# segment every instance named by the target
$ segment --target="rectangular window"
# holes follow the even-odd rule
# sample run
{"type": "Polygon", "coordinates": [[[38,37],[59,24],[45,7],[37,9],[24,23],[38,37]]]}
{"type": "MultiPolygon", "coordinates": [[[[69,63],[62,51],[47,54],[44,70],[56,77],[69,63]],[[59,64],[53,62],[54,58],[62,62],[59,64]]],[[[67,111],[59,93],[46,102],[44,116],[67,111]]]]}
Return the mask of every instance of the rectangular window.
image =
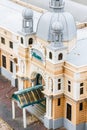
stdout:
{"type": "Polygon", "coordinates": [[[2,65],[5,69],[6,67],[6,57],[2,55],[2,65]]]}
{"type": "Polygon", "coordinates": [[[66,114],[67,120],[68,118],[71,122],[72,114],[72,106],[71,105],[67,103],[67,112],[66,114]]]}
{"type": "Polygon", "coordinates": [[[13,48],[13,42],[11,41],[9,41],[9,46],[12,50],[13,48]]]}
{"type": "Polygon", "coordinates": [[[13,72],[13,63],[14,62],[10,61],[10,71],[13,72]]]}
{"type": "Polygon", "coordinates": [[[1,37],[1,43],[5,44],[5,38],[1,37]]]}
{"type": "Polygon", "coordinates": [[[84,94],[83,93],[83,88],[80,88],[80,95],[84,94]]]}
{"type": "Polygon", "coordinates": [[[58,90],[61,90],[61,79],[58,79],[58,90]]]}
{"type": "Polygon", "coordinates": [[[71,81],[68,81],[68,92],[71,92],[71,81]]]}
{"type": "Polygon", "coordinates": [[[58,98],[58,106],[62,105],[61,104],[61,100],[62,99],[58,98]]]}
{"type": "Polygon", "coordinates": [[[83,103],[80,103],[79,106],[79,111],[82,111],[83,109],[83,103]]]}
{"type": "Polygon", "coordinates": [[[84,92],[84,83],[80,83],[80,94],[81,96],[84,92]]]}
{"type": "Polygon", "coordinates": [[[68,85],[68,92],[71,92],[71,87],[72,86],[68,85]]]}

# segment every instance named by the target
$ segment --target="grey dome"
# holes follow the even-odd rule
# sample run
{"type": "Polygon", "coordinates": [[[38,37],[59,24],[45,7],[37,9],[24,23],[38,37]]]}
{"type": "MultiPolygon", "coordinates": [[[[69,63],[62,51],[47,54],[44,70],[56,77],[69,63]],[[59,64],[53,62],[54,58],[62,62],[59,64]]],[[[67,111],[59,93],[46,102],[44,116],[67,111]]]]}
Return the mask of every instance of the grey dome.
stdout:
{"type": "Polygon", "coordinates": [[[40,17],[39,22],[37,28],[37,36],[44,40],[49,41],[51,41],[51,33],[52,23],[56,22],[54,21],[59,21],[63,26],[63,41],[68,41],[74,39],[76,36],[76,31],[77,33],[76,28],[75,22],[73,17],[70,13],[66,12],[57,13],[47,12],[45,13],[40,17]]]}
{"type": "Polygon", "coordinates": [[[33,17],[33,11],[31,9],[25,8],[22,13],[23,18],[28,19],[33,17]]]}
{"type": "Polygon", "coordinates": [[[61,32],[63,29],[63,27],[62,23],[58,22],[60,21],[55,21],[52,25],[52,30],[56,32],[61,32]]]}

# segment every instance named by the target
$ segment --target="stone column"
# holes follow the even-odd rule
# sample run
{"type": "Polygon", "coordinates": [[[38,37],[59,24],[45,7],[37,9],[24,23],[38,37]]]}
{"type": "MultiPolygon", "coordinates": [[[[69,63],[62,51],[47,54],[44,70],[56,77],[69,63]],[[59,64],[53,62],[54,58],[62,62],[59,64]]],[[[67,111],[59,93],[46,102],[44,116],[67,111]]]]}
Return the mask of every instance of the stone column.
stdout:
{"type": "Polygon", "coordinates": [[[52,114],[52,98],[51,97],[47,97],[46,95],[46,115],[44,117],[44,126],[49,129],[52,129],[53,127],[52,114]]]}
{"type": "Polygon", "coordinates": [[[12,86],[16,87],[15,86],[16,73],[16,64],[13,60],[13,70],[12,81],[11,79],[12,86]]]}
{"type": "Polygon", "coordinates": [[[13,62],[13,76],[16,77],[16,64],[17,63],[13,62]]]}
{"type": "Polygon", "coordinates": [[[46,97],[46,117],[51,118],[52,118],[52,98],[50,97],[46,97]]]}
{"type": "Polygon", "coordinates": [[[23,125],[25,129],[27,127],[27,123],[26,114],[26,110],[27,109],[23,108],[23,125]]]}
{"type": "Polygon", "coordinates": [[[15,102],[16,101],[12,100],[12,119],[15,119],[15,102]]]}

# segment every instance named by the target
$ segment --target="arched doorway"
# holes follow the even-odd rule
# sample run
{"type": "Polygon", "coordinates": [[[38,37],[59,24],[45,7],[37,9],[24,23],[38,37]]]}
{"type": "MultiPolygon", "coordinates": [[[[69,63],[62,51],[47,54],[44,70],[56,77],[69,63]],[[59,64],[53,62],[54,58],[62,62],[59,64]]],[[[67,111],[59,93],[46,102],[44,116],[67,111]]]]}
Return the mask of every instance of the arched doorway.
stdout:
{"type": "Polygon", "coordinates": [[[36,76],[36,85],[42,85],[42,76],[38,73],[36,76]]]}
{"type": "Polygon", "coordinates": [[[33,72],[31,75],[31,78],[32,86],[42,85],[44,89],[45,84],[45,81],[43,77],[40,73],[33,72]]]}

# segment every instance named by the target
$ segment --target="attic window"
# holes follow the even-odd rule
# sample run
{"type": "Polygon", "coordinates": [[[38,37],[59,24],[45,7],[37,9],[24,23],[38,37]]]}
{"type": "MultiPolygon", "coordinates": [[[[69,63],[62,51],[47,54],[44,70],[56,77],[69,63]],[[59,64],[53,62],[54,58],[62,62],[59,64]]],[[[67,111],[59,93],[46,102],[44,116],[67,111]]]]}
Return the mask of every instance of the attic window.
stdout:
{"type": "Polygon", "coordinates": [[[30,38],[28,43],[29,45],[33,44],[33,38],[30,38]]]}
{"type": "Polygon", "coordinates": [[[21,37],[21,44],[23,44],[23,37],[21,37]]]}
{"type": "Polygon", "coordinates": [[[61,52],[58,56],[58,60],[62,60],[63,58],[63,54],[61,52]]]}
{"type": "Polygon", "coordinates": [[[5,44],[5,38],[1,37],[1,43],[5,44]]]}
{"type": "Polygon", "coordinates": [[[49,52],[49,59],[52,59],[52,52],[49,52]]]}

